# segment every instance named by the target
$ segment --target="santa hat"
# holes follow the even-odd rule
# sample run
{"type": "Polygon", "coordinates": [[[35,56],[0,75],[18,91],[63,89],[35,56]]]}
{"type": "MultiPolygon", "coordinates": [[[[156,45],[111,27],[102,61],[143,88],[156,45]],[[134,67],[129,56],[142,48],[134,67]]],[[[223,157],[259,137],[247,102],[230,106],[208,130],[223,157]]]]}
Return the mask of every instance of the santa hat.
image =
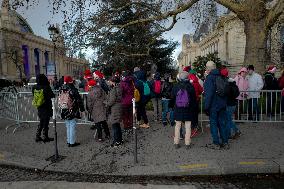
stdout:
{"type": "Polygon", "coordinates": [[[276,71],[276,66],[274,65],[270,65],[268,68],[268,72],[273,73],[277,72],[276,71]]]}
{"type": "Polygon", "coordinates": [[[220,74],[225,77],[228,77],[229,73],[228,69],[227,68],[223,68],[222,70],[221,68],[220,74]]]}
{"type": "Polygon", "coordinates": [[[96,79],[100,78],[100,79],[104,78],[104,75],[98,70],[93,73],[94,78],[98,78],[96,79]]]}
{"type": "Polygon", "coordinates": [[[85,70],[84,74],[84,78],[87,79],[91,79],[92,78],[92,74],[90,70],[88,69],[86,70],[85,70]]]}
{"type": "Polygon", "coordinates": [[[71,83],[73,83],[73,78],[70,76],[64,76],[64,81],[66,84],[71,83]]]}
{"type": "Polygon", "coordinates": [[[191,70],[191,66],[187,66],[183,68],[183,71],[189,72],[191,70]]]}
{"type": "Polygon", "coordinates": [[[88,81],[88,85],[91,86],[95,86],[96,85],[96,81],[92,79],[88,81]]]}

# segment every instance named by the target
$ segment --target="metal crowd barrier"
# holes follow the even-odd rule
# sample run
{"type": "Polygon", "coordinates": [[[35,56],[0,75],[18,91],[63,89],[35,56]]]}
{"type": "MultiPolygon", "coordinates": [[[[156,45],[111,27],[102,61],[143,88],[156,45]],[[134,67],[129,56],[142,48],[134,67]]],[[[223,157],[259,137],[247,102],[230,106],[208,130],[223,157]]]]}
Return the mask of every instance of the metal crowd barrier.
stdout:
{"type": "MultiPolygon", "coordinates": [[[[284,102],[284,98],[281,93],[281,90],[264,90],[260,91],[241,91],[241,94],[249,95],[243,100],[238,100],[235,114],[233,117],[236,122],[284,122],[284,102]],[[259,98],[253,100],[248,97],[253,93],[259,93],[259,98]]],[[[16,93],[6,92],[0,92],[0,118],[4,118],[8,120],[14,121],[16,123],[6,126],[6,132],[11,126],[16,126],[13,132],[19,127],[23,124],[38,123],[39,121],[36,108],[32,106],[32,91],[22,92],[24,91],[16,93]]],[[[202,96],[200,103],[200,108],[199,119],[200,123],[202,130],[204,122],[208,122],[209,118],[204,112],[204,100],[202,96]]],[[[92,125],[93,123],[91,120],[91,116],[86,110],[84,119],[78,120],[78,124],[83,124],[92,125]]],[[[84,102],[85,108],[87,104],[87,93],[81,92],[80,94],[84,102]]],[[[57,114],[56,119],[58,123],[64,123],[64,121],[60,119],[60,113],[57,107],[55,107],[57,114]]],[[[58,98],[57,92],[56,92],[55,104],[57,104],[58,98]]]]}
{"type": "MultiPolygon", "coordinates": [[[[239,92],[245,96],[244,100],[237,100],[237,104],[235,113],[233,116],[233,120],[236,122],[284,122],[284,97],[281,90],[263,90],[259,91],[241,91],[239,92]],[[255,98],[253,99],[249,97],[253,94],[258,94],[259,98],[255,98]]],[[[204,110],[204,100],[202,96],[200,104],[200,110],[199,119],[201,123],[209,121],[209,117],[205,115],[204,110]]]]}
{"type": "MultiPolygon", "coordinates": [[[[6,133],[10,127],[15,126],[16,126],[13,131],[13,134],[21,125],[26,124],[35,123],[39,123],[39,119],[37,114],[37,110],[33,105],[32,107],[32,102],[33,96],[31,91],[27,91],[29,92],[18,92],[17,94],[9,93],[0,93],[0,118],[3,118],[12,121],[16,122],[7,126],[6,127],[6,133]]],[[[86,125],[92,125],[93,124],[90,118],[91,117],[87,111],[85,111],[85,117],[82,118],[77,120],[77,124],[86,125]]],[[[56,112],[56,117],[57,123],[66,123],[60,117],[60,113],[58,107],[56,106],[55,108],[56,112]]],[[[86,106],[86,99],[87,93],[80,93],[80,94],[86,106]]],[[[58,94],[59,93],[55,92],[55,104],[57,105],[58,101],[58,94]]],[[[51,122],[49,123],[52,123],[52,119],[51,122]]]]}

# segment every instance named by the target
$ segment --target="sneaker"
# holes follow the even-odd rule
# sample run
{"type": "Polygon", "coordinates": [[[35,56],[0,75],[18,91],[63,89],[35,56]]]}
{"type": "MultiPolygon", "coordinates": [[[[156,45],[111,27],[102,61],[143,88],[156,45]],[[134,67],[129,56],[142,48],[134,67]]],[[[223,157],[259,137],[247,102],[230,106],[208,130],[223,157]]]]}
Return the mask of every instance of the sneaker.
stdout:
{"type": "Polygon", "coordinates": [[[175,122],[172,122],[171,125],[173,128],[175,126],[175,122]]]}
{"type": "Polygon", "coordinates": [[[241,132],[239,131],[235,133],[232,137],[232,139],[237,139],[241,136],[241,132]]]}
{"type": "Polygon", "coordinates": [[[47,137],[42,140],[44,143],[54,141],[54,138],[51,138],[47,137]]]}
{"type": "Polygon", "coordinates": [[[114,142],[116,143],[111,144],[111,147],[117,148],[118,147],[123,143],[118,142],[114,142]]]}
{"type": "Polygon", "coordinates": [[[216,150],[220,150],[220,145],[215,144],[211,143],[213,144],[207,144],[206,147],[210,149],[216,150]]]}
{"type": "Polygon", "coordinates": [[[140,128],[149,128],[151,127],[147,124],[144,124],[140,125],[140,128]]]}
{"type": "Polygon", "coordinates": [[[93,124],[90,128],[90,130],[95,130],[96,128],[95,124],[94,126],[93,124]]]}
{"type": "Polygon", "coordinates": [[[103,139],[99,138],[98,141],[99,142],[103,142],[103,139]]]}
{"type": "Polygon", "coordinates": [[[191,149],[193,146],[192,142],[191,144],[187,145],[186,144],[186,149],[191,149]]]}
{"type": "Polygon", "coordinates": [[[44,140],[40,137],[36,137],[35,142],[40,142],[44,140]]]}
{"type": "Polygon", "coordinates": [[[167,126],[167,122],[163,122],[163,126],[166,127],[167,126]]]}
{"type": "Polygon", "coordinates": [[[75,147],[80,145],[81,144],[76,142],[73,144],[69,144],[68,147],[75,147]]]}
{"type": "Polygon", "coordinates": [[[178,144],[174,144],[175,149],[179,149],[180,147],[180,145],[178,144]]]}
{"type": "Polygon", "coordinates": [[[222,144],[220,148],[224,150],[229,150],[230,148],[228,143],[224,143],[226,144],[222,144]]]}
{"type": "Polygon", "coordinates": [[[198,130],[199,129],[195,128],[191,131],[191,137],[194,137],[198,135],[198,130]]]}

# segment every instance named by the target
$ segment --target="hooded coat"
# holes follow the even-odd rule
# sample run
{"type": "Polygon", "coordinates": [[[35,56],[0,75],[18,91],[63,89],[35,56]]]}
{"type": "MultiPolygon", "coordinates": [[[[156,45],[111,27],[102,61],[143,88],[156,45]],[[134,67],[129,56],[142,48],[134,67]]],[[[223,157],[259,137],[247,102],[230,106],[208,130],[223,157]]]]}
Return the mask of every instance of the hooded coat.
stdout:
{"type": "Polygon", "coordinates": [[[227,103],[227,99],[226,97],[222,97],[216,94],[216,78],[219,76],[221,76],[219,70],[217,69],[213,69],[208,75],[204,83],[204,88],[205,106],[205,110],[208,111],[219,111],[226,108],[227,103]]]}
{"type": "Polygon", "coordinates": [[[54,98],[55,98],[55,96],[50,86],[49,82],[47,78],[44,74],[39,74],[36,79],[37,85],[35,85],[32,89],[32,93],[34,96],[34,89],[39,90],[43,89],[44,97],[44,103],[39,107],[38,108],[38,115],[40,119],[44,118],[48,118],[52,117],[53,114],[52,103],[51,99],[54,98]]]}
{"type": "Polygon", "coordinates": [[[107,99],[107,104],[106,102],[107,107],[111,109],[111,112],[109,116],[108,121],[109,124],[120,123],[122,114],[121,115],[122,111],[121,101],[122,97],[122,92],[119,86],[114,86],[110,91],[108,96],[107,99]]]}
{"type": "Polygon", "coordinates": [[[94,121],[94,123],[97,123],[108,120],[107,119],[106,114],[106,107],[105,102],[106,104],[106,94],[99,84],[93,87],[93,88],[89,93],[87,99],[87,108],[90,114],[91,114],[94,121]]]}
{"type": "Polygon", "coordinates": [[[134,81],[132,77],[131,76],[127,76],[121,81],[120,86],[120,87],[122,94],[122,102],[121,100],[122,105],[127,106],[127,105],[131,105],[132,104],[132,100],[134,96],[134,81]]]}

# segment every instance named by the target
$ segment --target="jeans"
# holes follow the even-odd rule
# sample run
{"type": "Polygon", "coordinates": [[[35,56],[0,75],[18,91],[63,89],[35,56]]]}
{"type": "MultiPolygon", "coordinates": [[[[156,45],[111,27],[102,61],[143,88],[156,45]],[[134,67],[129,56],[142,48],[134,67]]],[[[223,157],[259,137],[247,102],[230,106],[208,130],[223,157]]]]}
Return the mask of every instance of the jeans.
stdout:
{"type": "Polygon", "coordinates": [[[98,137],[98,139],[102,139],[102,130],[104,130],[105,134],[106,137],[110,137],[110,133],[107,122],[105,121],[101,121],[103,122],[99,122],[95,124],[96,126],[98,137]]]}
{"type": "Polygon", "coordinates": [[[114,143],[121,143],[122,141],[122,134],[121,130],[120,123],[115,123],[113,124],[112,125],[113,135],[114,143]]]}
{"type": "Polygon", "coordinates": [[[234,133],[235,133],[239,132],[239,128],[236,125],[232,118],[233,115],[236,109],[236,106],[227,106],[226,111],[227,116],[226,123],[227,132],[227,136],[230,137],[231,135],[232,129],[234,133]]]}
{"type": "Polygon", "coordinates": [[[162,102],[161,98],[154,98],[151,100],[153,105],[154,111],[154,119],[159,120],[162,116],[162,102]]]}
{"type": "Polygon", "coordinates": [[[170,100],[168,99],[163,99],[162,102],[162,121],[163,123],[167,123],[167,115],[169,112],[170,120],[170,124],[173,125],[174,125],[174,114],[173,109],[169,107],[169,104],[170,100]]]}
{"type": "MultiPolygon", "coordinates": [[[[185,131],[186,129],[185,138],[185,145],[190,145],[191,141],[191,121],[185,121],[185,131]]],[[[176,121],[175,131],[174,144],[179,144],[180,138],[180,132],[182,125],[182,121],[176,121]]]]}
{"type": "Polygon", "coordinates": [[[141,121],[141,117],[143,118],[144,124],[148,124],[148,120],[145,107],[147,105],[145,104],[139,103],[137,107],[137,121],[141,121]]]}
{"type": "Polygon", "coordinates": [[[65,122],[67,130],[67,143],[70,144],[74,144],[76,140],[76,120],[74,119],[70,120],[65,120],[65,122]]]}
{"type": "Polygon", "coordinates": [[[260,110],[259,112],[258,102],[258,98],[251,98],[253,99],[249,99],[248,102],[249,103],[248,106],[249,109],[248,110],[249,115],[248,119],[251,120],[253,120],[258,121],[259,119],[259,114],[260,110]]]}
{"type": "Polygon", "coordinates": [[[217,111],[210,111],[210,117],[209,115],[210,121],[210,128],[211,134],[213,141],[214,144],[218,145],[223,144],[227,144],[228,142],[227,130],[226,125],[226,111],[224,108],[223,110],[217,111]]]}

